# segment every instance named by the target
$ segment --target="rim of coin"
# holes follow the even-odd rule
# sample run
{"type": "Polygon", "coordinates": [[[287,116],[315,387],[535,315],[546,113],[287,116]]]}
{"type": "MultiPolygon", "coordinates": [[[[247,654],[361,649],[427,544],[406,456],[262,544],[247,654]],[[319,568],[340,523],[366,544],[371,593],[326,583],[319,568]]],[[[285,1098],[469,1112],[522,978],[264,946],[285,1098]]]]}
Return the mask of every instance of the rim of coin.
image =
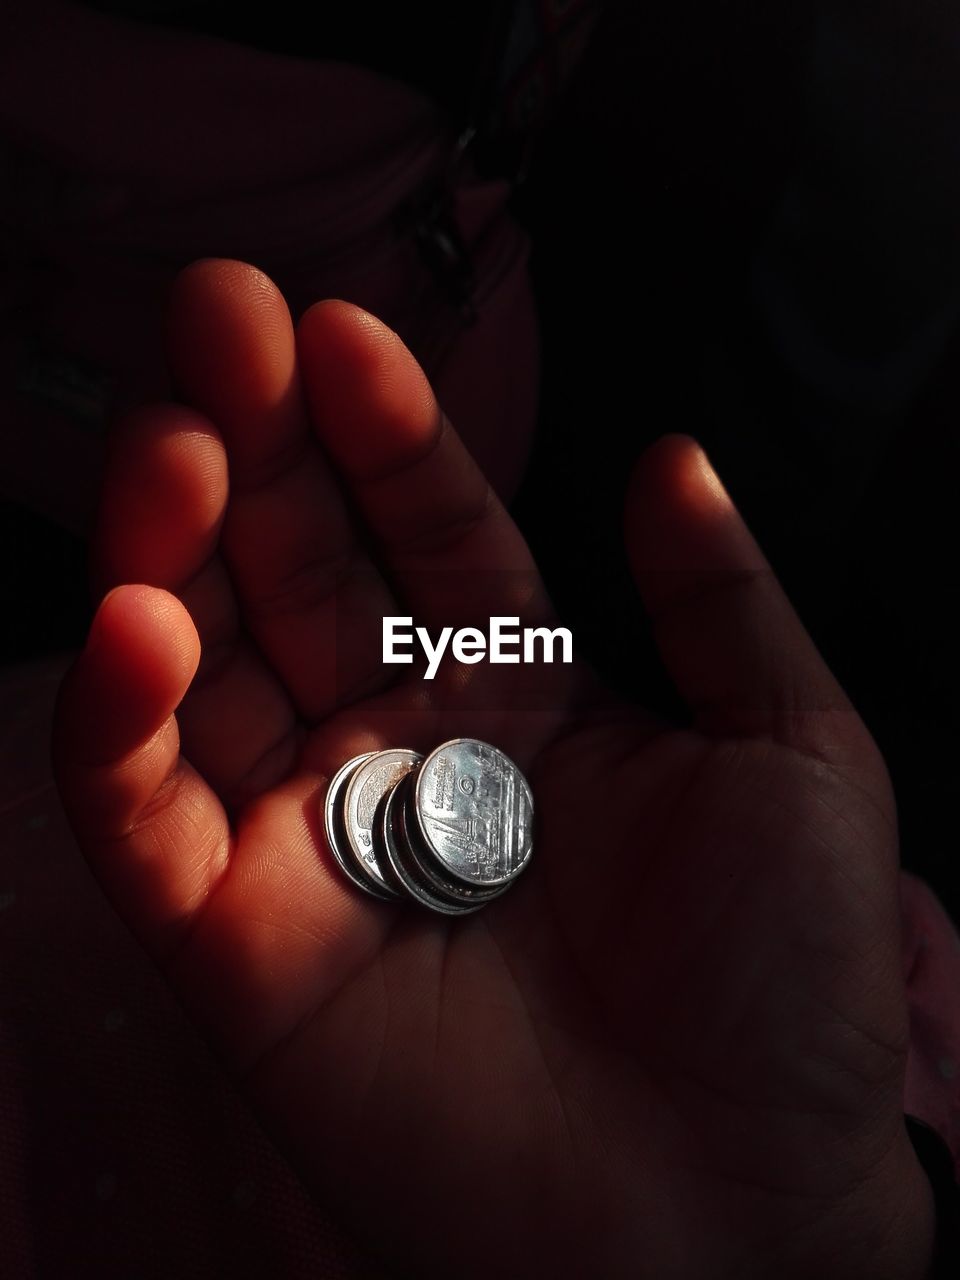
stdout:
{"type": "Polygon", "coordinates": [[[344,852],[353,859],[354,868],[362,875],[367,875],[377,886],[390,892],[391,896],[399,896],[396,889],[385,875],[378,859],[378,810],[383,798],[412,770],[418,767],[423,758],[422,754],[407,748],[388,748],[370,753],[368,758],[359,764],[346,783],[342,809],[345,834],[344,852]]]}
{"type": "Polygon", "coordinates": [[[456,916],[471,914],[482,907],[484,903],[447,902],[437,895],[407,866],[400,852],[396,821],[397,807],[403,803],[405,789],[410,787],[411,777],[409,773],[383,799],[380,815],[380,833],[383,850],[392,872],[411,900],[437,914],[456,916]]]}
{"type": "Polygon", "coordinates": [[[343,794],[353,772],[375,752],[367,752],[350,759],[338,769],[329,782],[324,803],[324,826],[328,846],[335,860],[343,872],[354,885],[382,901],[395,901],[399,895],[395,889],[385,884],[381,886],[354,868],[353,859],[348,859],[344,851],[346,840],[346,831],[343,819],[343,794]]]}
{"type": "MultiPolygon", "coordinates": [[[[419,837],[419,850],[437,864],[436,871],[443,877],[471,888],[479,885],[484,888],[504,886],[513,882],[529,863],[533,848],[532,831],[534,808],[532,793],[526,778],[514,761],[497,747],[480,739],[459,737],[445,741],[425,756],[417,771],[413,802],[411,806],[414,829],[419,837]],[[517,864],[502,874],[481,879],[460,871],[444,855],[444,851],[431,836],[425,816],[429,799],[425,789],[437,785],[434,770],[444,752],[451,753],[458,747],[480,748],[506,764],[521,790],[520,797],[529,814],[529,820],[524,827],[524,850],[517,864]]],[[[451,782],[452,799],[458,787],[466,796],[475,794],[476,782],[472,775],[462,774],[451,782]],[[468,793],[464,782],[465,777],[473,786],[468,793]]],[[[450,832],[449,843],[462,838],[449,821],[434,823],[450,832]]],[[[499,803],[494,808],[499,813],[502,807],[499,803]]],[[[441,780],[445,795],[446,784],[441,780]]]]}

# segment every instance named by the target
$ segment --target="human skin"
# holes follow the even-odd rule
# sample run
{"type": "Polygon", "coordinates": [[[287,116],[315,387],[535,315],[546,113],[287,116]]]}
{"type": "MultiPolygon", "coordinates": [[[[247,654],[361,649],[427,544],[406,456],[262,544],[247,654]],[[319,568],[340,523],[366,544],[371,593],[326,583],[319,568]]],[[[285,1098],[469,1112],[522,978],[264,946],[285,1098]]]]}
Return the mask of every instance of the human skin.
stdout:
{"type": "Polygon", "coordinates": [[[346,302],[317,303],[294,327],[277,287],[248,264],[206,259],[179,274],[169,301],[167,355],[182,403],[145,406],[122,417],[112,435],[92,560],[97,590],[108,591],[57,702],[53,749],[56,780],[79,845],[105,890],[318,1200],[398,1273],[422,1276],[839,1277],[909,1280],[927,1273],[933,1232],[932,1196],[902,1122],[908,1022],[900,953],[896,811],[886,771],[873,741],[819,656],[699,447],[687,436],[665,436],[636,463],[623,522],[628,553],[663,659],[691,713],[688,724],[670,725],[606,691],[584,665],[442,667],[435,681],[380,662],[380,618],[405,613],[432,629],[501,614],[531,626],[557,622],[524,542],[445,420],[420,369],[392,331],[346,302]],[[364,896],[339,875],[325,844],[321,811],[327,780],[350,755],[390,745],[424,749],[465,734],[496,742],[529,774],[539,822],[532,866],[508,893],[478,914],[452,921],[364,896]]]}

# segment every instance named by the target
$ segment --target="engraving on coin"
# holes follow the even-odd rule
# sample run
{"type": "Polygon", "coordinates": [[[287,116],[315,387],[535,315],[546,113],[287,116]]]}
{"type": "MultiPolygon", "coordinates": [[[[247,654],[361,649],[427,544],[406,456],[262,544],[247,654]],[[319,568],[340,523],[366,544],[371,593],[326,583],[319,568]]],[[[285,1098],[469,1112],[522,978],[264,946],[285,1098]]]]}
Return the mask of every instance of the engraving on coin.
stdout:
{"type": "Polygon", "coordinates": [[[379,848],[392,873],[409,898],[435,913],[454,916],[468,914],[480,909],[484,902],[471,902],[449,899],[433,891],[430,885],[419,875],[416,867],[408,860],[409,848],[405,847],[398,819],[404,803],[406,790],[410,785],[410,779],[407,775],[384,798],[379,810],[379,848]]]}
{"type": "Polygon", "coordinates": [[[346,837],[344,851],[352,855],[360,871],[384,889],[393,890],[376,859],[378,853],[374,832],[381,801],[410,770],[419,764],[423,757],[419,753],[405,749],[390,749],[374,753],[364,762],[359,765],[347,783],[344,799],[343,814],[346,837]]]}
{"type": "Polygon", "coordinates": [[[513,762],[497,748],[475,739],[456,739],[439,746],[425,758],[416,776],[412,809],[414,828],[424,852],[437,861],[436,873],[470,887],[504,885],[515,878],[526,865],[532,850],[533,799],[525,778],[513,762]]]}
{"type": "Polygon", "coordinates": [[[339,866],[353,884],[381,900],[394,900],[398,895],[396,890],[380,881],[374,879],[355,867],[354,860],[347,852],[347,840],[343,820],[343,805],[344,793],[351,777],[357,768],[372,756],[371,751],[355,757],[348,761],[337,771],[329,782],[324,804],[324,825],[328,846],[339,866]]]}
{"type": "Polygon", "coordinates": [[[394,829],[397,844],[404,854],[406,865],[427,889],[445,901],[453,903],[474,903],[480,906],[503,894],[510,887],[509,883],[491,886],[476,884],[470,886],[440,873],[436,860],[423,846],[413,815],[415,793],[407,778],[403,785],[402,795],[398,797],[394,819],[394,829]]]}

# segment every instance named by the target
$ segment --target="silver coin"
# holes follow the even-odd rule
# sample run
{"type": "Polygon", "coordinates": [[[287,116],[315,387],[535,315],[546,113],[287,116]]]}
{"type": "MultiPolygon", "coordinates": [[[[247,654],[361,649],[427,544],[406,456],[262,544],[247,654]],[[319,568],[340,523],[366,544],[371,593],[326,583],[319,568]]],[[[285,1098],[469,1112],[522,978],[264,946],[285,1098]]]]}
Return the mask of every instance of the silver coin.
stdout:
{"type": "Polygon", "coordinates": [[[497,748],[475,739],[454,739],[439,746],[425,758],[416,776],[412,817],[421,846],[435,861],[439,876],[470,887],[508,884],[526,867],[532,851],[533,798],[525,778],[515,764],[497,748]]]}
{"type": "Polygon", "coordinates": [[[415,868],[410,866],[399,830],[398,813],[403,804],[405,790],[410,784],[409,778],[405,778],[385,796],[380,809],[379,818],[380,849],[398,883],[412,900],[438,914],[455,916],[469,914],[480,909],[483,903],[470,903],[449,901],[432,891],[430,887],[417,873],[415,868]]]}
{"type": "Polygon", "coordinates": [[[375,753],[368,752],[348,760],[334,775],[329,782],[324,804],[324,825],[328,846],[340,868],[355,886],[382,900],[394,900],[398,895],[394,889],[368,876],[365,871],[355,870],[354,860],[347,852],[347,840],[343,817],[343,802],[345,790],[353,773],[365,761],[375,753]]]}
{"type": "Polygon", "coordinates": [[[427,889],[448,903],[483,906],[493,899],[502,895],[509,888],[510,884],[488,886],[477,884],[470,886],[442,875],[435,860],[422,844],[417,830],[413,813],[415,801],[415,789],[407,783],[398,799],[394,816],[394,830],[397,842],[405,858],[406,865],[427,889]]]}
{"type": "Polygon", "coordinates": [[[344,795],[343,818],[346,837],[344,851],[353,857],[356,868],[360,874],[368,876],[378,886],[396,895],[395,888],[384,875],[378,861],[379,828],[377,827],[378,811],[384,798],[408,772],[423,760],[422,754],[406,749],[388,749],[371,754],[367,760],[359,765],[348,781],[344,795]]]}

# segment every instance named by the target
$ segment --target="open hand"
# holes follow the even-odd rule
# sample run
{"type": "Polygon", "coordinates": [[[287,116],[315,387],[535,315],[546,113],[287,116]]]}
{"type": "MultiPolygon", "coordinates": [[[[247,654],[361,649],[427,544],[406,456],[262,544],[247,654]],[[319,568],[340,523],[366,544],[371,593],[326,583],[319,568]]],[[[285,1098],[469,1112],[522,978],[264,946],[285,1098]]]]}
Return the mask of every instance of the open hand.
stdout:
{"type": "MultiPolygon", "coordinates": [[[[252,266],[204,260],[179,275],[171,298],[167,354],[183,404],[153,404],[126,415],[112,438],[93,565],[105,598],[57,703],[54,750],[57,783],[79,843],[105,891],[156,962],[314,1193],[402,1274],[448,1276],[921,1277],[929,1255],[932,1203],[902,1124],[902,1085],[909,1032],[900,962],[895,807],[884,767],[868,733],[822,662],[696,443],[668,435],[638,462],[624,520],[629,554],[665,661],[692,714],[682,728],[615,701],[583,666],[443,666],[436,680],[380,662],[380,618],[407,613],[432,630],[507,614],[533,626],[556,622],[524,542],[438,408],[423,373],[395,334],[348,303],[318,303],[294,326],[277,288],[252,266]],[[364,896],[340,875],[325,845],[321,809],[328,777],[352,754],[392,745],[425,751],[452,736],[478,736],[506,750],[530,777],[539,820],[532,866],[501,900],[455,922],[364,896]]],[[[584,448],[603,448],[602,427],[585,423],[584,448]]]]}

